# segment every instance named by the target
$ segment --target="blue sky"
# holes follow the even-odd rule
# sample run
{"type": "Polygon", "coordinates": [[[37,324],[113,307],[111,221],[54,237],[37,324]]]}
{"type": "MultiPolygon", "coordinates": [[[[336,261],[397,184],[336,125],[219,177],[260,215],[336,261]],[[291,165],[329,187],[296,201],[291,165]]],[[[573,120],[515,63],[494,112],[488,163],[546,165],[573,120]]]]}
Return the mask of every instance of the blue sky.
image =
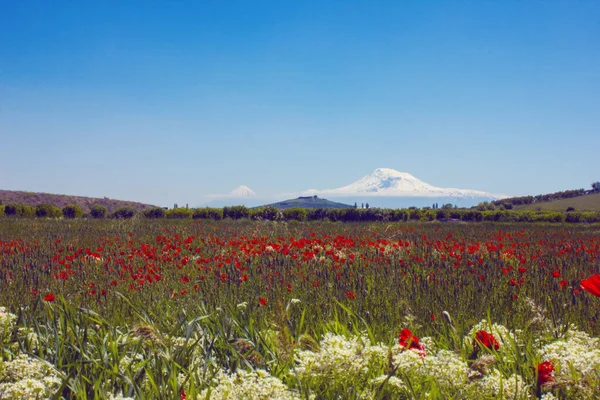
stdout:
{"type": "Polygon", "coordinates": [[[533,194],[583,187],[600,178],[600,1],[261,1],[3,1],[0,16],[0,188],[128,199],[163,205],[200,204],[208,193],[226,193],[243,183],[261,195],[344,186],[381,166],[407,172],[435,186],[475,189],[512,195],[533,194]]]}

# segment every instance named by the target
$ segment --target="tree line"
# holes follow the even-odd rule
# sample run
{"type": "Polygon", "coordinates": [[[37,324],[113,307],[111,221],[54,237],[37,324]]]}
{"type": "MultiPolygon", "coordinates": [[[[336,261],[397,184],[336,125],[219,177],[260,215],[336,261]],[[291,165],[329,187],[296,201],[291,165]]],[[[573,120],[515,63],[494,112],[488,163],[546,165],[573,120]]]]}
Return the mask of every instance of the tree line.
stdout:
{"type": "Polygon", "coordinates": [[[582,212],[572,211],[566,213],[546,210],[540,211],[518,211],[503,209],[490,210],[445,208],[439,209],[426,208],[392,209],[365,208],[333,209],[315,209],[293,208],[282,210],[272,207],[265,207],[250,209],[244,206],[237,206],[218,208],[186,208],[180,207],[167,210],[156,207],[138,211],[132,207],[121,207],[111,212],[105,207],[100,205],[93,206],[89,213],[85,213],[76,205],[67,206],[62,209],[46,204],[32,206],[9,204],[0,207],[0,214],[8,217],[53,218],[127,219],[134,218],[161,219],[242,220],[242,219],[276,221],[309,221],[374,222],[423,221],[459,222],[545,222],[558,223],[563,222],[576,223],[580,222],[587,223],[600,222],[600,212],[582,212]]]}

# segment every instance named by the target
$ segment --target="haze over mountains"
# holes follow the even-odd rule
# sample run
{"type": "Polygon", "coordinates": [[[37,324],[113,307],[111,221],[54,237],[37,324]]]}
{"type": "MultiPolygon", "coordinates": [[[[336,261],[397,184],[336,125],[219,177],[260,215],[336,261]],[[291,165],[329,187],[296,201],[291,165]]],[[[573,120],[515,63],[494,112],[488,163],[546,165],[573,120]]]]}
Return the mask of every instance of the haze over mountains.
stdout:
{"type": "Polygon", "coordinates": [[[472,206],[484,201],[494,200],[503,197],[478,190],[437,187],[422,181],[408,173],[398,171],[388,168],[377,168],[370,174],[363,177],[348,185],[333,189],[320,190],[312,189],[294,194],[274,196],[270,198],[260,196],[248,187],[243,185],[224,195],[210,195],[211,200],[204,205],[212,206],[245,205],[251,207],[269,203],[286,198],[317,195],[322,198],[330,199],[340,203],[352,204],[356,203],[360,206],[367,203],[372,207],[391,208],[398,208],[414,206],[418,207],[429,206],[437,202],[440,206],[449,203],[462,207],[472,206]]]}

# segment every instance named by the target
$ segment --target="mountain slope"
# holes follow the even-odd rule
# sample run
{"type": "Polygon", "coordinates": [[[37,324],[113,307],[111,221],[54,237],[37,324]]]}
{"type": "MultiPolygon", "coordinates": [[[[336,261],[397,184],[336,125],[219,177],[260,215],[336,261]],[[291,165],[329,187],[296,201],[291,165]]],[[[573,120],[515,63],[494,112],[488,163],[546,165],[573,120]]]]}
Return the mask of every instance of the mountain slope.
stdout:
{"type": "Polygon", "coordinates": [[[587,194],[571,198],[542,202],[538,202],[524,205],[514,206],[514,210],[539,210],[566,211],[567,208],[571,207],[578,211],[600,211],[600,193],[594,193],[592,194],[587,194]]]}
{"type": "Polygon", "coordinates": [[[359,195],[364,196],[396,196],[400,197],[407,196],[430,197],[480,198],[494,199],[499,197],[486,192],[474,190],[449,188],[439,188],[422,181],[408,173],[401,172],[388,168],[378,168],[370,174],[348,185],[338,188],[329,190],[319,191],[312,190],[308,193],[316,193],[339,196],[359,195]]]}
{"type": "Polygon", "coordinates": [[[302,208],[312,209],[323,208],[333,209],[348,208],[353,208],[353,206],[346,204],[335,202],[325,199],[319,198],[316,196],[307,196],[303,197],[299,197],[295,199],[291,199],[282,201],[275,203],[265,205],[262,207],[274,207],[281,210],[286,209],[297,207],[302,208]]]}
{"type": "Polygon", "coordinates": [[[31,206],[37,206],[41,204],[49,204],[57,207],[62,208],[68,205],[78,205],[85,212],[89,212],[92,205],[102,205],[108,208],[110,212],[120,207],[127,206],[133,207],[137,210],[141,210],[152,207],[152,205],[136,202],[111,199],[107,198],[95,198],[79,196],[73,196],[56,194],[28,192],[22,191],[16,191],[0,190],[0,204],[19,204],[31,206]]]}

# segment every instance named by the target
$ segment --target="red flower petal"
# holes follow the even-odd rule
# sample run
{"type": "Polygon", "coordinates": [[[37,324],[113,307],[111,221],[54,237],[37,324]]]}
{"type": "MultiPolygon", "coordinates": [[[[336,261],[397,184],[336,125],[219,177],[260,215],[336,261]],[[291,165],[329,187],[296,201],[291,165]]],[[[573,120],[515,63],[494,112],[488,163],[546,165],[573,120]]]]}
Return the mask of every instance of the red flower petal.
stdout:
{"type": "Polygon", "coordinates": [[[588,291],[590,293],[595,296],[600,297],[600,274],[597,274],[589,278],[583,280],[580,284],[581,289],[588,291]]]}

